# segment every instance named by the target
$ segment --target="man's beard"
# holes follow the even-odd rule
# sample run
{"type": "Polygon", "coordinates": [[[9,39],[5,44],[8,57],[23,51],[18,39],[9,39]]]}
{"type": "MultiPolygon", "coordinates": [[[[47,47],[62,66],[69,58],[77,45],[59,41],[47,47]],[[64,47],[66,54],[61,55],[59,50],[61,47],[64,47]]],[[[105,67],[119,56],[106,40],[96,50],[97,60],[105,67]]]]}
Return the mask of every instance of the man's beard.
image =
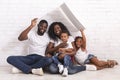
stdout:
{"type": "Polygon", "coordinates": [[[43,35],[45,32],[46,31],[42,32],[38,30],[38,32],[37,30],[38,35],[43,35]]]}

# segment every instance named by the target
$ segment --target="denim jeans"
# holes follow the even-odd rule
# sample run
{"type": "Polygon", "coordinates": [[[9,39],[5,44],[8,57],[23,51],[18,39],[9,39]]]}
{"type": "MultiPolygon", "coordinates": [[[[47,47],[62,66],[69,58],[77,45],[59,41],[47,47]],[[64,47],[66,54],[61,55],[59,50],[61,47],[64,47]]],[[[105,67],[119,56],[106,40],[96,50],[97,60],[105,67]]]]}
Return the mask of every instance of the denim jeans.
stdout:
{"type": "Polygon", "coordinates": [[[56,55],[52,57],[53,61],[56,65],[61,64],[63,63],[64,67],[68,67],[70,63],[69,63],[71,59],[72,58],[68,55],[65,55],[63,59],[64,60],[60,60],[59,61],[58,56],[57,57],[56,55]]]}
{"type": "Polygon", "coordinates": [[[47,66],[52,63],[52,59],[47,57],[44,57],[40,55],[34,54],[30,54],[32,55],[22,56],[10,56],[7,58],[7,62],[14,66],[15,67],[19,69],[25,73],[27,74],[31,72],[31,69],[36,68],[46,67],[47,66]]]}
{"type": "MultiPolygon", "coordinates": [[[[70,59],[69,62],[70,63],[68,69],[68,74],[74,74],[79,72],[84,71],[86,70],[86,66],[80,65],[82,66],[77,66],[73,65],[72,61],[70,59]]],[[[59,69],[57,65],[55,63],[51,63],[48,68],[48,69],[50,73],[55,74],[59,73],[59,69]]]]}

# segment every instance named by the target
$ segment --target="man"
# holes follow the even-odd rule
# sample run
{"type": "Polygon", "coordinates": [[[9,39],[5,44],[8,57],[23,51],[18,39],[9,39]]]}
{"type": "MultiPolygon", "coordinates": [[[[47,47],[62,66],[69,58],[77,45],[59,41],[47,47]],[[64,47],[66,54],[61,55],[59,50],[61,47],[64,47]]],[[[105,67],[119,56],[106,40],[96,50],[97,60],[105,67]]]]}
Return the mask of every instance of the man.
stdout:
{"type": "Polygon", "coordinates": [[[31,21],[31,25],[20,34],[18,38],[21,41],[28,40],[29,42],[29,55],[25,56],[10,56],[7,58],[7,62],[14,66],[15,67],[17,68],[13,68],[13,72],[15,73],[20,71],[19,70],[26,74],[31,73],[39,75],[43,75],[42,67],[48,66],[52,61],[51,58],[45,57],[44,56],[46,48],[46,46],[47,46],[49,42],[49,38],[46,32],[48,25],[47,21],[46,20],[42,20],[38,23],[37,27],[38,27],[37,31],[32,32],[31,29],[36,26],[37,22],[37,18],[36,18],[31,21]]]}

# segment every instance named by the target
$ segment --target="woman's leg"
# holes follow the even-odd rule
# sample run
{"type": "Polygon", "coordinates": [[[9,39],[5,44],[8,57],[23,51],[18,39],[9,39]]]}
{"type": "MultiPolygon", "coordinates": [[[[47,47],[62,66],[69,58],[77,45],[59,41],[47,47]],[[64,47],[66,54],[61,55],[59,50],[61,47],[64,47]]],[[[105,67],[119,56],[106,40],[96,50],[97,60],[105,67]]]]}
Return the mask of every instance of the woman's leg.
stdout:
{"type": "Polygon", "coordinates": [[[68,70],[68,74],[74,74],[79,72],[84,71],[86,70],[86,66],[71,66],[73,67],[69,67],[68,70]]]}
{"type": "Polygon", "coordinates": [[[55,63],[51,63],[48,68],[48,71],[52,74],[58,74],[59,73],[59,69],[57,65],[55,63]]]}

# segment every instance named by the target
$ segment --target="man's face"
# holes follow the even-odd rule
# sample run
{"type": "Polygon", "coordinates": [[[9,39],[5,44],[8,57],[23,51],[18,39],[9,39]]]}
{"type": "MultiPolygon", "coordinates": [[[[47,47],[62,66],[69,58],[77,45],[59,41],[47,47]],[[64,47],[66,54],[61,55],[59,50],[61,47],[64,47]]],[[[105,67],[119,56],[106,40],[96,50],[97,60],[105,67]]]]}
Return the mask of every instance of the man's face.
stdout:
{"type": "Polygon", "coordinates": [[[47,28],[48,27],[46,23],[42,23],[42,24],[38,26],[38,32],[42,35],[46,32],[47,28]]]}

